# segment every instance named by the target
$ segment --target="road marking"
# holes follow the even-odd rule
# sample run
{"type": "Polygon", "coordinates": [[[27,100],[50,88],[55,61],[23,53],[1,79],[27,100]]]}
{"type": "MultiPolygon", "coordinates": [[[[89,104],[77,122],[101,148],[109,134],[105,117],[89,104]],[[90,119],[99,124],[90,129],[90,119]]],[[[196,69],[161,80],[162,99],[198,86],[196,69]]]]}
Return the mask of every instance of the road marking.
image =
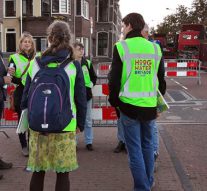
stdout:
{"type": "Polygon", "coordinates": [[[170,80],[177,84],[181,86],[181,87],[186,90],[189,89],[177,81],[173,79],[170,80]]]}
{"type": "Polygon", "coordinates": [[[188,121],[157,121],[158,124],[162,124],[169,125],[173,124],[174,125],[207,125],[207,122],[202,122],[188,121]]]}

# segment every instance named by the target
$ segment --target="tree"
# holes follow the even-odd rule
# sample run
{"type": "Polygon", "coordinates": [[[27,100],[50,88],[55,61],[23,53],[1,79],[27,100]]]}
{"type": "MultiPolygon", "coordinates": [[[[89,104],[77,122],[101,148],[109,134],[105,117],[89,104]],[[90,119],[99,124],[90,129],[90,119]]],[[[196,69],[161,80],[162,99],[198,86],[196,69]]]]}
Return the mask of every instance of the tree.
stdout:
{"type": "Polygon", "coordinates": [[[158,24],[157,32],[159,33],[174,34],[178,33],[182,24],[191,23],[190,18],[188,14],[188,8],[183,5],[179,5],[176,9],[176,13],[169,15],[165,17],[163,23],[162,22],[159,26],[158,24]]]}
{"type": "Polygon", "coordinates": [[[192,4],[192,8],[190,14],[191,19],[193,23],[202,24],[207,25],[207,0],[194,0],[192,4]]]}
{"type": "Polygon", "coordinates": [[[181,27],[181,25],[186,24],[193,24],[191,23],[202,24],[207,25],[207,0],[193,0],[193,2],[191,6],[191,8],[188,8],[183,5],[179,5],[176,9],[176,13],[169,15],[164,18],[163,22],[159,24],[156,31],[157,33],[174,34],[178,33],[181,27]]]}

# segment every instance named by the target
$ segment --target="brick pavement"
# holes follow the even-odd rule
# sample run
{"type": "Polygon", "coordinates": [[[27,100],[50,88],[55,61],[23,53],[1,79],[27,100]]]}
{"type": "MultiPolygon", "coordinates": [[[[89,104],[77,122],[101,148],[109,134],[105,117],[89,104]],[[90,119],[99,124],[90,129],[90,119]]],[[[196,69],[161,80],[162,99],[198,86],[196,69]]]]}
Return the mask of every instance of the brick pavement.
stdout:
{"type": "MultiPolygon", "coordinates": [[[[132,180],[127,161],[127,155],[124,153],[116,154],[112,152],[117,143],[116,136],[116,128],[95,128],[94,135],[95,139],[94,143],[95,151],[89,153],[84,147],[83,136],[79,137],[78,154],[80,168],[70,174],[71,186],[71,191],[132,191],[132,180]]],[[[13,162],[14,166],[11,170],[5,170],[0,172],[4,174],[4,179],[0,181],[0,191],[29,191],[29,184],[31,173],[24,170],[27,159],[23,157],[20,150],[20,146],[17,135],[15,133],[15,129],[4,129],[10,137],[8,140],[1,132],[0,135],[0,152],[4,160],[13,162]]],[[[166,149],[162,139],[160,139],[160,148],[159,167],[155,176],[156,178],[156,185],[153,191],[181,191],[183,190],[177,174],[176,173],[169,155],[166,149]]],[[[45,185],[45,191],[53,191],[55,182],[55,173],[51,172],[46,174],[45,185]]]]}

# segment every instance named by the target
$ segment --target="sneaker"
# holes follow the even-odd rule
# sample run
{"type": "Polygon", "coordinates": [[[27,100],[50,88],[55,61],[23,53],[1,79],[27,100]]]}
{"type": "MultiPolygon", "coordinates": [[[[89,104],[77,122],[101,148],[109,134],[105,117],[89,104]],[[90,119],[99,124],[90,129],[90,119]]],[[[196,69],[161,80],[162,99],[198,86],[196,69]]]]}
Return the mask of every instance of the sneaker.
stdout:
{"type": "Polygon", "coordinates": [[[1,170],[6,169],[8,169],[12,168],[13,164],[11,163],[4,162],[4,161],[0,159],[0,168],[1,170]]]}
{"type": "Polygon", "coordinates": [[[23,156],[28,157],[29,156],[29,152],[27,147],[23,147],[22,150],[22,152],[23,156]]]}
{"type": "Polygon", "coordinates": [[[125,144],[121,141],[120,140],[117,146],[114,150],[114,153],[119,153],[123,151],[126,151],[125,144]]]}
{"type": "Polygon", "coordinates": [[[4,175],[0,174],[0,180],[4,177],[2,176],[4,175]]]}
{"type": "Polygon", "coordinates": [[[93,150],[93,145],[91,144],[87,144],[86,147],[88,150],[89,151],[93,151],[94,149],[93,150]]]}

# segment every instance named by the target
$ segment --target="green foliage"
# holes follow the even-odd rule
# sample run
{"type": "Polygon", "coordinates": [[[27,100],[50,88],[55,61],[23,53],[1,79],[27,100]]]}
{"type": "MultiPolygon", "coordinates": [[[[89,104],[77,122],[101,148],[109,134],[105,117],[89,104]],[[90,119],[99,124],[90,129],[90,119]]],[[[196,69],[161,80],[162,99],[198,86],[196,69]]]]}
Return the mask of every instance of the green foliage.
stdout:
{"type": "Polygon", "coordinates": [[[179,5],[176,9],[175,13],[172,14],[165,17],[162,23],[158,24],[156,32],[159,33],[164,33],[170,35],[172,34],[173,35],[180,32],[179,31],[180,29],[182,24],[190,24],[194,23],[199,24],[203,24],[207,26],[207,0],[194,0],[191,6],[191,8],[188,8],[183,5],[179,5]]]}

